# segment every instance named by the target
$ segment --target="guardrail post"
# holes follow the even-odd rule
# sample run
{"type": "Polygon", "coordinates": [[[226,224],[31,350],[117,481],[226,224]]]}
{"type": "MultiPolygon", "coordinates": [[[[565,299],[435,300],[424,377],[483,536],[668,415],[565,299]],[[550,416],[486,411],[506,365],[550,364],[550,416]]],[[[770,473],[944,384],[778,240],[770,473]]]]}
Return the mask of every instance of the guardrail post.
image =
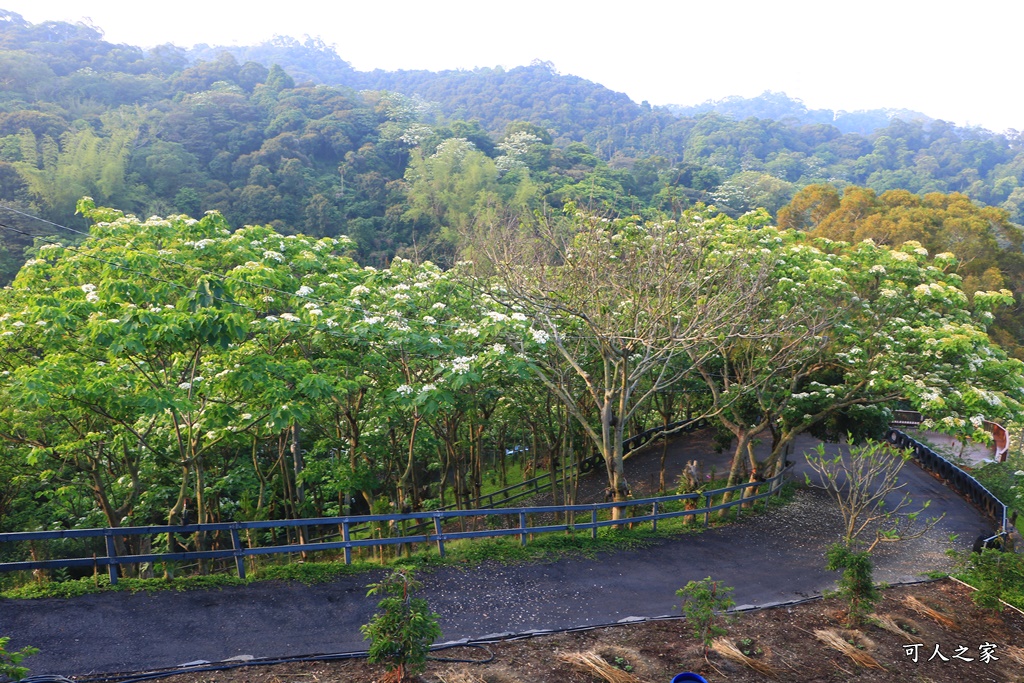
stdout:
{"type": "Polygon", "coordinates": [[[591,520],[592,526],[592,539],[596,539],[598,529],[597,525],[598,517],[598,512],[596,508],[592,510],[591,520]]]}
{"type": "Polygon", "coordinates": [[[237,524],[230,529],[231,540],[233,548],[236,568],[238,578],[243,580],[246,578],[245,561],[243,553],[237,524]]]}
{"type": "Polygon", "coordinates": [[[654,501],[652,508],[652,531],[656,532],[657,530],[658,501],[654,501]]]}
{"type": "Polygon", "coordinates": [[[708,509],[711,505],[711,494],[704,492],[705,503],[704,526],[706,529],[709,525],[709,518],[710,510],[708,509]]]}
{"type": "Polygon", "coordinates": [[[526,512],[519,512],[520,524],[520,528],[523,532],[519,535],[520,537],[521,546],[525,546],[527,543],[526,531],[527,523],[526,512]]]}
{"type": "Polygon", "coordinates": [[[104,535],[107,552],[107,556],[111,561],[108,565],[108,574],[110,582],[112,586],[117,584],[118,576],[118,564],[116,548],[112,531],[108,530],[104,535]]]}
{"type": "MultiPolygon", "coordinates": [[[[342,523],[343,542],[348,543],[350,540],[350,529],[348,520],[346,518],[342,523]]],[[[344,549],[345,564],[347,565],[351,564],[351,547],[347,545],[344,549]]]]}
{"type": "Polygon", "coordinates": [[[444,541],[442,537],[442,527],[440,515],[435,515],[433,518],[435,534],[437,537],[437,546],[440,558],[445,558],[445,552],[444,541]]]}

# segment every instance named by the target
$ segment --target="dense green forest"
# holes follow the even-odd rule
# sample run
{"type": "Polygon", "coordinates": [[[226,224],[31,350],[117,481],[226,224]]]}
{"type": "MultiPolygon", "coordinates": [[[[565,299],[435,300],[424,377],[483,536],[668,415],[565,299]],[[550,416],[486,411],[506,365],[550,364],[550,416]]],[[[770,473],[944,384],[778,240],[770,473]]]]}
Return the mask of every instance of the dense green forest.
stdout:
{"type": "MultiPolygon", "coordinates": [[[[352,236],[361,262],[383,265],[394,255],[426,257],[450,265],[461,232],[469,230],[475,202],[485,202],[490,210],[559,208],[569,201],[609,216],[662,213],[671,216],[698,202],[712,203],[734,216],[761,206],[777,212],[802,186],[817,183],[864,185],[878,192],[899,188],[915,192],[961,192],[978,202],[1007,209],[1011,221],[1024,221],[1024,158],[1020,135],[957,128],[940,121],[894,119],[868,135],[845,133],[835,126],[787,115],[780,121],[707,112],[686,116],[632,102],[625,96],[576,77],[559,75],[550,64],[451,72],[357,72],[321,41],[278,39],[261,46],[223,50],[201,46],[189,51],[168,44],[148,50],[108,43],[94,27],[53,22],[34,25],[7,11],[0,23],[0,198],[8,205],[62,224],[85,226],[72,213],[81,195],[143,215],[220,210],[232,225],[268,222],[285,231],[352,236]]],[[[6,233],[2,280],[10,281],[23,259],[28,237],[6,233]]],[[[798,102],[783,107],[775,96],[748,110],[770,113],[799,110],[798,102]]],[[[30,233],[48,232],[36,223],[8,215],[6,219],[30,233]]]]}
{"type": "MultiPolygon", "coordinates": [[[[54,22],[34,24],[0,11],[0,281],[10,285],[0,293],[0,530],[286,517],[474,504],[487,486],[598,454],[604,459],[610,497],[624,502],[630,494],[622,438],[684,416],[710,415],[734,450],[730,482],[773,472],[786,445],[799,433],[877,435],[898,401],[923,411],[936,427],[980,438],[982,418],[1017,420],[1023,415],[1024,138],[885,113],[828,117],[781,96],[723,103],[720,112],[654,108],[546,65],[451,72],[357,72],[323,42],[280,39],[248,48],[139,48],[108,43],[95,27],[54,22]],[[756,463],[746,448],[754,439],[771,439],[772,456],[756,463]]],[[[573,482],[565,479],[552,496],[573,501],[573,482]]]]}

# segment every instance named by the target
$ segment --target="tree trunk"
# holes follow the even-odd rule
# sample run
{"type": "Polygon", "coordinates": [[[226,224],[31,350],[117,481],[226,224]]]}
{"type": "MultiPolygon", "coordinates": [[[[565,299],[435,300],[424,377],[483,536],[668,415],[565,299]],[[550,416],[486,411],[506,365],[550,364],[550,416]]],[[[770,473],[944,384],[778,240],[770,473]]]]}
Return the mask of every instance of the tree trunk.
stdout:
{"type": "MultiPolygon", "coordinates": [[[[301,447],[300,436],[300,428],[298,424],[293,422],[290,432],[291,441],[290,446],[295,487],[295,509],[297,518],[305,517],[305,489],[302,479],[304,468],[304,459],[301,447]]],[[[304,545],[308,543],[308,527],[300,526],[297,530],[300,544],[304,545]]],[[[308,559],[305,551],[300,554],[303,560],[308,559]]]]}
{"type": "Polygon", "coordinates": [[[400,510],[406,509],[407,505],[411,505],[415,504],[416,493],[415,490],[415,441],[418,428],[421,418],[417,413],[414,413],[408,444],[406,467],[400,478],[399,497],[399,506],[400,510]]]}
{"type": "MultiPolygon", "coordinates": [[[[175,503],[168,512],[167,520],[169,526],[174,526],[176,522],[181,522],[181,515],[186,503],[187,497],[187,488],[189,480],[189,469],[187,464],[182,466],[182,479],[177,499],[175,503]]],[[[173,553],[177,551],[177,542],[173,533],[167,532],[166,553],[173,553]]],[[[174,565],[169,561],[165,563],[164,580],[171,580],[174,576],[174,565]]]]}

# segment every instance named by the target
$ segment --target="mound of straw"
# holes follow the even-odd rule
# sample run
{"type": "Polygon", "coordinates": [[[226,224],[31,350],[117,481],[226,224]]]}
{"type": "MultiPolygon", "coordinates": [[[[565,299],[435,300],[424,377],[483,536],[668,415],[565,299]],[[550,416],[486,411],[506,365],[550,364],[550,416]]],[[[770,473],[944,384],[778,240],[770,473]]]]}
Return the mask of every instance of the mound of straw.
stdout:
{"type": "Polygon", "coordinates": [[[934,609],[929,607],[913,596],[905,596],[903,599],[903,604],[913,611],[927,617],[940,624],[948,628],[956,627],[956,623],[955,619],[934,609]]]}
{"type": "Polygon", "coordinates": [[[1011,660],[1014,661],[1023,666],[1024,666],[1024,648],[1016,646],[1008,645],[1003,649],[1003,653],[1011,660]]]}
{"type": "Polygon", "coordinates": [[[478,676],[465,668],[458,669],[450,668],[445,671],[437,673],[437,677],[441,683],[486,683],[485,679],[478,676]]]}
{"type": "Polygon", "coordinates": [[[814,635],[820,640],[828,646],[844,654],[858,665],[866,668],[885,669],[871,655],[858,649],[845,640],[842,634],[833,630],[815,630],[814,635]]]}
{"type": "Polygon", "coordinates": [[[916,642],[916,638],[899,626],[899,625],[893,618],[888,615],[871,614],[868,618],[875,624],[884,630],[896,635],[911,643],[916,642]]]}
{"type": "Polygon", "coordinates": [[[609,683],[641,683],[639,679],[632,674],[615,667],[610,664],[594,651],[567,653],[559,655],[560,660],[589,673],[609,683]]]}
{"type": "Polygon", "coordinates": [[[764,662],[752,658],[746,655],[732,642],[724,638],[716,638],[712,644],[712,649],[725,658],[754,670],[764,675],[772,677],[777,677],[778,673],[776,669],[764,662]]]}

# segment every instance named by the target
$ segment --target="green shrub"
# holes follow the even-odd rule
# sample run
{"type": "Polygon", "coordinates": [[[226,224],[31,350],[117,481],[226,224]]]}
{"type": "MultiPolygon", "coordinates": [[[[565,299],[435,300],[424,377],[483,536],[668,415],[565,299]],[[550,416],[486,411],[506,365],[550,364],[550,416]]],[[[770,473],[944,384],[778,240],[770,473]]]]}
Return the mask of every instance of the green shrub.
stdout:
{"type": "Polygon", "coordinates": [[[681,611],[692,628],[694,636],[703,644],[705,657],[715,635],[724,635],[727,631],[716,623],[722,618],[721,614],[736,604],[729,595],[733,591],[733,587],[726,587],[708,577],[702,580],[689,582],[675,593],[682,600],[681,611]]]}
{"type": "Polygon", "coordinates": [[[998,549],[986,548],[979,553],[971,552],[957,554],[959,570],[956,576],[977,589],[972,597],[975,603],[980,607],[1001,611],[1004,601],[1019,608],[1024,608],[1024,556],[1011,552],[1004,552],[998,549]]]}
{"type": "Polygon", "coordinates": [[[20,662],[25,658],[38,653],[39,649],[32,647],[26,647],[16,652],[8,652],[6,647],[11,638],[7,637],[0,637],[0,675],[8,678],[14,681],[20,681],[28,672],[28,668],[20,666],[20,662]]]}
{"type": "Polygon", "coordinates": [[[842,576],[838,582],[837,594],[847,602],[849,625],[854,626],[860,625],[881,597],[873,581],[873,565],[869,552],[853,550],[843,543],[838,542],[830,546],[826,554],[827,563],[826,569],[830,571],[843,571],[842,576]]]}
{"type": "Polygon", "coordinates": [[[422,585],[414,579],[410,570],[396,570],[378,583],[369,585],[368,595],[385,595],[378,605],[378,611],[369,623],[362,626],[361,631],[365,638],[371,641],[368,659],[371,663],[384,663],[388,672],[397,672],[397,680],[401,681],[422,671],[431,645],[442,634],[437,622],[439,615],[430,611],[426,599],[410,597],[422,585]]]}
{"type": "Polygon", "coordinates": [[[1007,462],[988,463],[972,471],[972,475],[996,497],[1011,508],[1011,515],[1014,510],[1019,514],[1024,514],[1024,505],[1018,495],[1024,492],[1024,476],[1016,474],[1021,471],[1019,456],[1013,463],[1007,462]]]}

